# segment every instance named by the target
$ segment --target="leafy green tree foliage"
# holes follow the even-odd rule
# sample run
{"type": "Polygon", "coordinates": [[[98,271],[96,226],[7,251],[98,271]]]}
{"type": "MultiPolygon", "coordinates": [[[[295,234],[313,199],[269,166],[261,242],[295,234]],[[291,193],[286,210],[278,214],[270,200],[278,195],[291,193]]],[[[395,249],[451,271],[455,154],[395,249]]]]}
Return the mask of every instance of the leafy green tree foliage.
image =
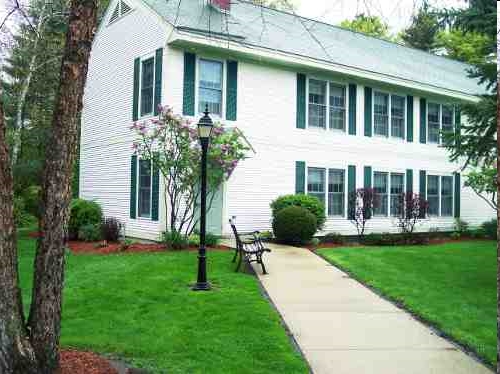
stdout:
{"type": "Polygon", "coordinates": [[[472,64],[485,62],[484,61],[486,55],[485,51],[488,47],[489,37],[484,34],[476,32],[466,32],[456,29],[439,31],[436,36],[435,47],[437,51],[442,50],[448,57],[472,64]]]}
{"type": "Polygon", "coordinates": [[[438,21],[437,15],[431,11],[427,1],[425,1],[418,11],[412,18],[411,25],[402,32],[400,36],[404,43],[409,46],[429,52],[431,52],[434,48],[435,39],[440,27],[438,21]]]}
{"type": "Polygon", "coordinates": [[[479,169],[477,169],[468,173],[467,178],[466,185],[472,188],[476,194],[484,200],[488,205],[494,209],[496,209],[497,203],[497,168],[493,166],[483,166],[479,169]]]}
{"type": "Polygon", "coordinates": [[[390,40],[392,38],[389,32],[389,28],[387,24],[382,21],[379,17],[375,16],[367,16],[363,14],[359,14],[352,20],[345,20],[340,23],[340,26],[351,30],[366,34],[367,35],[381,38],[390,40]]]}
{"type": "Polygon", "coordinates": [[[253,0],[252,2],[257,5],[267,6],[268,7],[274,9],[288,11],[294,11],[297,9],[297,5],[296,1],[292,0],[253,0]]]}

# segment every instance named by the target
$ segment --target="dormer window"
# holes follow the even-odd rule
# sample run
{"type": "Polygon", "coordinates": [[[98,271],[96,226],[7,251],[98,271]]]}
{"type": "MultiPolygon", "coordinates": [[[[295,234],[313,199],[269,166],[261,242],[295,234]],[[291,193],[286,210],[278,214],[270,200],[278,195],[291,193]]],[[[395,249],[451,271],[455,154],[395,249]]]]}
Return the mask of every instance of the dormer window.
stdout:
{"type": "Polygon", "coordinates": [[[132,9],[128,4],[121,0],[119,0],[117,4],[110,17],[108,25],[112,23],[121,17],[125,15],[131,11],[132,9]]]}

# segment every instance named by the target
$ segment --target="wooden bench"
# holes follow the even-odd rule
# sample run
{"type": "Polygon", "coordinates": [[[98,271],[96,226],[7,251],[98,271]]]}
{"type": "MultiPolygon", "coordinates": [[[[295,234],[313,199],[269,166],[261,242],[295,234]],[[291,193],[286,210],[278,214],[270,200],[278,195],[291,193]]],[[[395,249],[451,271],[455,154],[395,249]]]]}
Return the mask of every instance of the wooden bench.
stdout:
{"type": "Polygon", "coordinates": [[[252,262],[256,262],[261,265],[263,274],[267,274],[265,266],[263,262],[262,255],[266,252],[271,252],[271,250],[265,247],[258,231],[250,232],[252,233],[239,234],[236,228],[234,219],[234,218],[229,220],[236,242],[235,254],[232,261],[234,263],[239,257],[237,266],[235,272],[239,271],[243,258],[249,264],[252,262]]]}

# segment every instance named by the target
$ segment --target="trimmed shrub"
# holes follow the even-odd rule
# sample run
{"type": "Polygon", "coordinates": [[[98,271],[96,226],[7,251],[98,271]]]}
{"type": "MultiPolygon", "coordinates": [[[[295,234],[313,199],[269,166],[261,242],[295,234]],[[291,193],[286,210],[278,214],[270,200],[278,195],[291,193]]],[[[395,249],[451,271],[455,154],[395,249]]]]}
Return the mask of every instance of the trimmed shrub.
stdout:
{"type": "Polygon", "coordinates": [[[88,242],[97,241],[101,239],[102,238],[101,233],[101,229],[100,225],[92,224],[87,224],[80,227],[78,233],[78,239],[81,240],[88,242]]]}
{"type": "Polygon", "coordinates": [[[331,233],[327,233],[322,239],[322,243],[342,244],[346,243],[345,242],[345,239],[341,234],[333,232],[329,232],[331,233]]]}
{"type": "Polygon", "coordinates": [[[484,232],[486,238],[496,240],[497,238],[497,221],[496,219],[492,219],[492,220],[482,223],[481,228],[484,232]]]}
{"type": "Polygon", "coordinates": [[[181,233],[180,233],[176,231],[168,231],[163,233],[163,242],[168,249],[172,249],[177,250],[185,249],[189,246],[189,242],[187,237],[181,233]]]}
{"type": "Polygon", "coordinates": [[[469,225],[466,221],[459,219],[461,218],[456,218],[455,221],[454,228],[454,232],[458,234],[458,238],[459,237],[463,235],[467,235],[471,232],[469,232],[469,225]]]}
{"type": "Polygon", "coordinates": [[[317,229],[322,229],[323,226],[326,219],[325,214],[325,207],[323,203],[319,199],[311,195],[299,194],[293,195],[287,195],[281,196],[274,200],[270,205],[272,212],[273,217],[276,217],[277,213],[281,210],[287,207],[292,206],[297,206],[302,207],[306,209],[316,217],[316,223],[317,229]]]}
{"type": "Polygon", "coordinates": [[[405,243],[403,236],[401,234],[381,233],[371,233],[364,236],[364,244],[368,245],[383,246],[393,246],[399,244],[405,243]]]}
{"type": "Polygon", "coordinates": [[[120,234],[121,224],[118,219],[111,217],[106,217],[102,223],[101,227],[102,235],[103,239],[112,242],[116,242],[120,239],[120,234]]]}
{"type": "MultiPolygon", "coordinates": [[[[218,245],[220,240],[219,236],[216,235],[211,233],[206,233],[205,240],[205,245],[209,247],[213,247],[218,245]]],[[[191,246],[199,246],[200,244],[200,236],[198,232],[196,232],[188,236],[188,245],[191,246]]]]}
{"type": "Polygon", "coordinates": [[[292,244],[300,244],[309,242],[317,230],[317,224],[316,217],[308,209],[298,206],[288,206],[278,211],[273,220],[273,230],[276,237],[280,242],[292,244]]]}
{"type": "Polygon", "coordinates": [[[80,230],[83,226],[90,225],[95,225],[100,228],[101,223],[103,219],[102,214],[101,208],[98,203],[81,199],[75,199],[71,202],[70,209],[70,217],[68,230],[70,239],[76,239],[80,230]]]}

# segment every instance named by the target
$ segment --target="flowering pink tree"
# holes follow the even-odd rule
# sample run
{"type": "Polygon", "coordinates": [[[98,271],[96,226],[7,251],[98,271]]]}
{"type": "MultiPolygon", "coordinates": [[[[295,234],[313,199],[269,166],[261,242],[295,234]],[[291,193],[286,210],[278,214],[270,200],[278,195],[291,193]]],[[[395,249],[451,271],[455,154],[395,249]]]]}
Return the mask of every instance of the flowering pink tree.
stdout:
{"type": "MultiPolygon", "coordinates": [[[[151,160],[154,167],[158,168],[165,181],[165,204],[169,217],[167,231],[173,231],[187,235],[191,234],[199,220],[197,216],[200,193],[200,174],[201,150],[198,137],[197,126],[189,120],[174,114],[171,107],[161,107],[158,118],[134,123],[131,128],[137,136],[133,144],[133,148],[138,156],[143,159],[151,160]]],[[[207,159],[207,188],[208,204],[207,211],[210,210],[214,197],[221,184],[229,178],[240,161],[246,158],[247,145],[241,132],[224,128],[220,123],[216,123],[212,131],[212,136],[207,159]]]]}

